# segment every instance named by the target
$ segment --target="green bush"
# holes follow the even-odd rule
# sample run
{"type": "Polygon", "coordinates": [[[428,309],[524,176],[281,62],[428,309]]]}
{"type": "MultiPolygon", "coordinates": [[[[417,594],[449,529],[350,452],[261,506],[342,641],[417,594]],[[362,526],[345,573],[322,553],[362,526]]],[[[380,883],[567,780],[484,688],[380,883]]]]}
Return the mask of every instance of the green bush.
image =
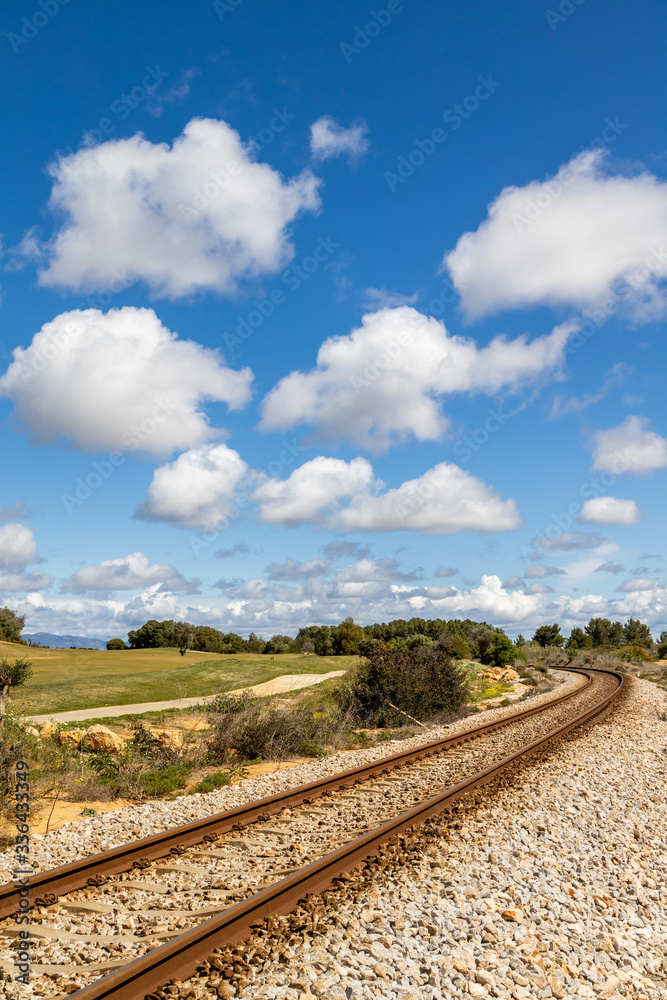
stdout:
{"type": "Polygon", "coordinates": [[[206,793],[227,786],[231,784],[231,774],[227,771],[218,771],[205,777],[193,787],[192,792],[197,793],[206,793]]]}
{"type": "Polygon", "coordinates": [[[186,787],[188,777],[192,770],[192,764],[186,763],[178,764],[146,771],[139,779],[141,785],[146,794],[152,796],[157,796],[169,793],[186,787]]]}
{"type": "Polygon", "coordinates": [[[97,773],[101,780],[108,782],[114,782],[118,779],[120,772],[120,763],[119,758],[105,751],[99,751],[90,755],[88,759],[88,765],[97,773]]]}

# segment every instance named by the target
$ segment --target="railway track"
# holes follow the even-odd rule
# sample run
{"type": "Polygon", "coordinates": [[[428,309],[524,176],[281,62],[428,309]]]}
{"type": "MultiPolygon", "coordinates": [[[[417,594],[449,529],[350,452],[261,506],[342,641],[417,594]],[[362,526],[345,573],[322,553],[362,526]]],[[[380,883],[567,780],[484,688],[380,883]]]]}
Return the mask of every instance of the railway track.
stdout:
{"type": "MultiPolygon", "coordinates": [[[[397,834],[419,824],[494,777],[515,760],[604,712],[621,689],[623,677],[613,671],[583,671],[583,685],[544,704],[405,753],[401,753],[170,831],[32,877],[32,972],[42,996],[63,996],[75,989],[76,1000],[141,1000],[173,978],[187,979],[219,948],[241,941],[267,916],[288,913],[308,894],[322,891],[397,834]]],[[[19,904],[16,884],[0,888],[0,915],[11,916],[19,904]]],[[[17,940],[21,925],[8,921],[0,925],[0,934],[17,940]]]]}

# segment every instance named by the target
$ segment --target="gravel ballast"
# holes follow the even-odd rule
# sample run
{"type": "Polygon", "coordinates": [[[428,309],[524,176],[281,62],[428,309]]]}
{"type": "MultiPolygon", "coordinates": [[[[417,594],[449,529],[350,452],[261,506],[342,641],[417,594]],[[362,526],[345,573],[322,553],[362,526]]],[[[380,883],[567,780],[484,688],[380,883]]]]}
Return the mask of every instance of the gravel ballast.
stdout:
{"type": "MultiPolygon", "coordinates": [[[[393,843],[377,863],[370,863],[342,886],[310,901],[299,913],[274,923],[202,977],[170,990],[174,996],[301,998],[315,996],[411,998],[470,996],[529,997],[667,997],[663,960],[666,944],[664,908],[667,861],[665,778],[667,771],[667,724],[659,718],[667,706],[667,698],[649,683],[635,680],[622,705],[603,721],[522,764],[450,814],[393,843]]],[[[432,730],[415,738],[256,778],[217,793],[118,811],[118,829],[103,831],[110,846],[129,840],[128,824],[152,833],[134,813],[167,805],[171,814],[157,810],[155,830],[265,795],[438,737],[432,730]]],[[[57,831],[38,845],[38,861],[55,856],[102,849],[88,842],[98,831],[87,821],[57,831]]],[[[7,997],[27,996],[25,985],[4,983],[7,997]]],[[[447,734],[479,724],[479,715],[447,728],[447,734]]],[[[484,714],[484,721],[507,714],[503,709],[484,714]]],[[[558,693],[581,681],[569,676],[558,693]]]]}
{"type": "MultiPolygon", "coordinates": [[[[526,708],[541,704],[582,685],[581,675],[569,673],[557,673],[558,688],[532,697],[523,704],[494,709],[471,715],[448,726],[425,729],[410,739],[389,741],[356,751],[335,753],[326,758],[260,775],[209,793],[180,796],[172,801],[153,801],[104,813],[103,817],[68,823],[45,836],[34,834],[31,838],[31,859],[36,871],[46,871],[85,856],[123,845],[135,839],[152,836],[168,829],[269,796],[378,759],[474,728],[478,725],[511,715],[519,708],[526,708]]],[[[0,855],[0,882],[10,881],[15,858],[14,851],[8,850],[0,855]]]]}
{"type": "MultiPolygon", "coordinates": [[[[241,983],[244,998],[373,997],[400,1000],[464,996],[514,998],[627,997],[633,1000],[667,998],[667,806],[665,794],[667,767],[667,697],[648,682],[633,681],[621,704],[606,719],[519,764],[462,806],[393,844],[376,865],[370,865],[344,886],[308,901],[302,912],[280,922],[284,929],[277,961],[253,965],[253,948],[268,948],[272,937],[262,931],[241,950],[249,966],[241,983]]],[[[180,995],[233,997],[238,994],[233,981],[216,983],[215,969],[206,981],[191,979],[180,995]]]]}

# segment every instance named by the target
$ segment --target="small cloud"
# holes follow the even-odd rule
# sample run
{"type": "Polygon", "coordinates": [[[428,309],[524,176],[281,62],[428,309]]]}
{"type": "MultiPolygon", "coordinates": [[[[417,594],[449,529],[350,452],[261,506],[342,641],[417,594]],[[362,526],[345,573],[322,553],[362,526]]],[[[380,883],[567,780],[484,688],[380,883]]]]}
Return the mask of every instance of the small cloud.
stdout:
{"type": "Polygon", "coordinates": [[[633,500],[621,499],[609,496],[602,496],[585,501],[582,510],[577,519],[579,523],[590,524],[601,524],[632,525],[642,522],[641,510],[633,500]]]}
{"type": "Polygon", "coordinates": [[[224,592],[237,590],[246,582],[239,578],[234,579],[221,579],[214,584],[214,587],[224,592]]]}
{"type": "Polygon", "coordinates": [[[628,593],[650,590],[659,585],[659,580],[656,578],[634,577],[625,581],[618,586],[617,590],[621,592],[628,593]]]}
{"type": "Polygon", "coordinates": [[[623,571],[624,567],[611,561],[606,561],[595,569],[594,572],[599,573],[610,573],[615,574],[623,571]]]}
{"type": "Polygon", "coordinates": [[[364,121],[360,120],[354,123],[347,129],[330,116],[323,116],[310,126],[310,147],[312,156],[316,160],[321,161],[347,154],[353,160],[357,160],[369,150],[369,142],[367,138],[368,127],[364,121]]]}
{"type": "Polygon", "coordinates": [[[275,581],[291,581],[301,579],[307,579],[324,575],[328,572],[329,564],[319,559],[315,559],[308,562],[299,562],[287,557],[284,563],[280,564],[273,563],[268,566],[265,571],[269,579],[275,581]]]}
{"type": "Polygon", "coordinates": [[[370,287],[365,289],[362,307],[369,310],[374,311],[384,308],[393,308],[406,305],[413,305],[419,298],[418,291],[411,295],[404,295],[399,293],[391,292],[384,288],[380,289],[374,287],[370,287]]]}
{"type": "Polygon", "coordinates": [[[180,105],[189,94],[191,80],[201,75],[201,70],[195,66],[184,72],[176,83],[166,90],[161,90],[157,87],[148,94],[147,109],[153,116],[158,117],[162,115],[165,105],[180,105]]]}
{"type": "Polygon", "coordinates": [[[370,546],[367,545],[363,546],[358,543],[349,542],[340,540],[327,543],[322,550],[328,560],[333,561],[344,556],[350,556],[358,560],[368,558],[370,551],[370,546]]]}
{"type": "Polygon", "coordinates": [[[565,399],[559,396],[555,397],[552,406],[550,417],[553,419],[573,413],[581,412],[585,409],[602,401],[610,389],[621,382],[632,371],[631,367],[619,361],[606,373],[604,381],[597,393],[585,395],[581,398],[573,397],[565,399]]]}
{"type": "Polygon", "coordinates": [[[36,227],[32,227],[27,231],[18,245],[8,250],[9,255],[9,259],[3,268],[8,271],[21,271],[28,263],[42,259],[44,256],[44,246],[38,235],[38,231],[36,227]]]}
{"type": "Polygon", "coordinates": [[[435,578],[446,578],[451,577],[457,574],[458,570],[454,568],[448,568],[443,566],[439,566],[434,573],[435,578]]]}
{"type": "Polygon", "coordinates": [[[526,578],[542,578],[547,576],[560,575],[565,575],[565,570],[558,567],[549,567],[543,564],[537,564],[527,568],[524,574],[526,578]]]}
{"type": "Polygon", "coordinates": [[[522,578],[518,576],[514,575],[502,584],[502,587],[506,590],[512,590],[519,589],[524,587],[524,582],[522,578]]]}
{"type": "Polygon", "coordinates": [[[525,589],[524,592],[527,595],[541,595],[553,593],[553,588],[546,584],[541,582],[535,582],[525,589]]]}
{"type": "Polygon", "coordinates": [[[569,551],[585,549],[592,549],[597,547],[605,542],[606,538],[595,532],[588,534],[576,531],[577,532],[565,532],[553,539],[548,538],[539,534],[532,542],[542,548],[551,551],[569,551]]]}
{"type": "Polygon", "coordinates": [[[0,504],[0,521],[7,521],[27,517],[31,514],[27,509],[24,499],[17,502],[10,507],[5,507],[0,504]]]}
{"type": "Polygon", "coordinates": [[[619,426],[597,432],[593,435],[595,440],[593,469],[598,470],[610,470],[619,475],[626,473],[636,475],[647,475],[667,465],[667,440],[649,428],[649,421],[645,418],[630,414],[619,426]]]}
{"type": "Polygon", "coordinates": [[[226,549],[220,549],[214,553],[214,557],[224,559],[247,555],[251,553],[251,547],[245,541],[240,541],[230,548],[226,549]]]}

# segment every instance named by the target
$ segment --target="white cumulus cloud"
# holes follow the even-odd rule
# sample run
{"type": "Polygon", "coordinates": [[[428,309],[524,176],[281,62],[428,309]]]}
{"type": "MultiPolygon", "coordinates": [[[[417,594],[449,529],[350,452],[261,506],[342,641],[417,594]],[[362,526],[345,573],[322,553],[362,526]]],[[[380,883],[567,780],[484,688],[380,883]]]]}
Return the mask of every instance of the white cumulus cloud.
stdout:
{"type": "Polygon", "coordinates": [[[637,319],[662,314],[667,304],[663,283],[667,275],[667,183],[646,171],[632,178],[606,171],[603,152],[582,152],[546,182],[534,181],[522,187],[507,186],[488,208],[488,216],[475,232],[464,233],[444,261],[460,294],[462,306],[468,317],[478,317],[501,309],[526,307],[544,304],[594,308],[618,294],[627,301],[637,319]]]}
{"type": "Polygon", "coordinates": [[[83,451],[126,450],[162,455],[199,444],[221,433],[211,428],[200,406],[205,400],[224,401],[230,409],[239,409],[249,400],[252,374],[248,368],[238,371],[226,367],[219,354],[192,341],[182,340],[163,326],[152,309],[125,307],[104,313],[94,309],[64,313],[44,325],[26,349],[19,347],[13,351],[13,361],[0,380],[0,394],[13,400],[18,417],[38,444],[65,438],[83,451]]]}
{"type": "Polygon", "coordinates": [[[372,466],[366,459],[359,457],[349,462],[339,459],[318,456],[294,470],[285,481],[270,477],[255,490],[254,497],[258,507],[260,522],[291,525],[307,522],[321,522],[326,511],[339,500],[369,489],[374,481],[372,466]]]}
{"type": "Polygon", "coordinates": [[[522,521],[514,499],[504,501],[486,484],[470,473],[453,464],[442,462],[416,479],[406,481],[399,487],[380,494],[362,493],[352,498],[350,504],[336,512],[329,518],[329,525],[337,530],[356,531],[379,531],[412,530],[427,534],[445,534],[478,530],[485,532],[513,530],[521,527],[522,521]]]}
{"type": "Polygon", "coordinates": [[[640,523],[642,518],[640,509],[634,500],[621,499],[608,496],[604,496],[586,500],[578,517],[579,523],[630,525],[640,523]]]}
{"type": "Polygon", "coordinates": [[[236,516],[238,510],[235,506],[239,491],[246,479],[251,477],[247,465],[236,452],[223,444],[209,444],[183,453],[174,461],[156,469],[144,501],[137,512],[137,516],[148,519],[165,521],[175,526],[211,530],[221,530],[230,518],[236,516]]]}
{"type": "Polygon", "coordinates": [[[268,164],[256,162],[255,153],[226,122],[213,119],[192,119],[171,147],[165,143],[153,144],[140,135],[104,142],[93,148],[81,149],[50,167],[54,183],[50,203],[52,210],[66,219],[49,248],[50,264],[40,275],[41,284],[89,291],[114,287],[114,282],[144,280],[155,295],[175,297],[206,289],[232,293],[241,280],[280,270],[294,256],[288,228],[300,212],[318,208],[318,181],[308,169],[287,181],[268,164]]]}
{"type": "Polygon", "coordinates": [[[616,427],[594,433],[595,444],[593,468],[599,470],[610,470],[618,474],[627,473],[637,475],[645,475],[667,466],[667,440],[648,428],[648,419],[634,415],[630,415],[616,427]]]}
{"type": "Polygon", "coordinates": [[[196,593],[199,581],[186,581],[176,569],[169,565],[151,564],[147,556],[140,552],[135,552],[121,558],[105,560],[98,564],[81,568],[63,583],[60,589],[62,593],[90,591],[141,590],[154,584],[158,584],[157,593],[196,593]]]}
{"type": "Polygon", "coordinates": [[[33,591],[40,590],[50,585],[51,579],[48,575],[40,572],[26,572],[27,566],[40,561],[37,545],[32,530],[20,523],[10,523],[0,526],[0,591],[33,591]]]}
{"type": "Polygon", "coordinates": [[[310,148],[314,159],[320,161],[340,156],[344,154],[353,159],[357,159],[368,151],[369,143],[367,138],[368,128],[364,121],[355,122],[347,129],[330,116],[323,116],[310,125],[310,148]]]}
{"type": "Polygon", "coordinates": [[[516,529],[522,524],[515,500],[502,501],[492,489],[473,475],[453,464],[441,463],[414,480],[405,481],[400,487],[381,492],[384,484],[375,478],[371,464],[364,458],[357,458],[348,463],[339,459],[318,457],[297,468],[287,480],[270,479],[261,484],[254,493],[261,521],[288,525],[309,522],[342,532],[412,530],[428,534],[438,534],[471,531],[499,531],[516,529]]]}
{"type": "Polygon", "coordinates": [[[279,381],[262,402],[262,430],[283,430],[301,424],[314,426],[322,437],[333,439],[347,438],[357,444],[379,451],[411,437],[421,441],[440,439],[449,422],[441,409],[441,397],[455,393],[476,393],[497,394],[501,389],[512,390],[562,366],[567,341],[575,326],[566,323],[529,343],[524,335],[511,340],[499,335],[481,349],[473,339],[451,335],[441,322],[407,306],[380,309],[363,317],[362,326],[346,336],[328,338],[319,349],[316,367],[309,372],[294,371],[279,381]]]}

